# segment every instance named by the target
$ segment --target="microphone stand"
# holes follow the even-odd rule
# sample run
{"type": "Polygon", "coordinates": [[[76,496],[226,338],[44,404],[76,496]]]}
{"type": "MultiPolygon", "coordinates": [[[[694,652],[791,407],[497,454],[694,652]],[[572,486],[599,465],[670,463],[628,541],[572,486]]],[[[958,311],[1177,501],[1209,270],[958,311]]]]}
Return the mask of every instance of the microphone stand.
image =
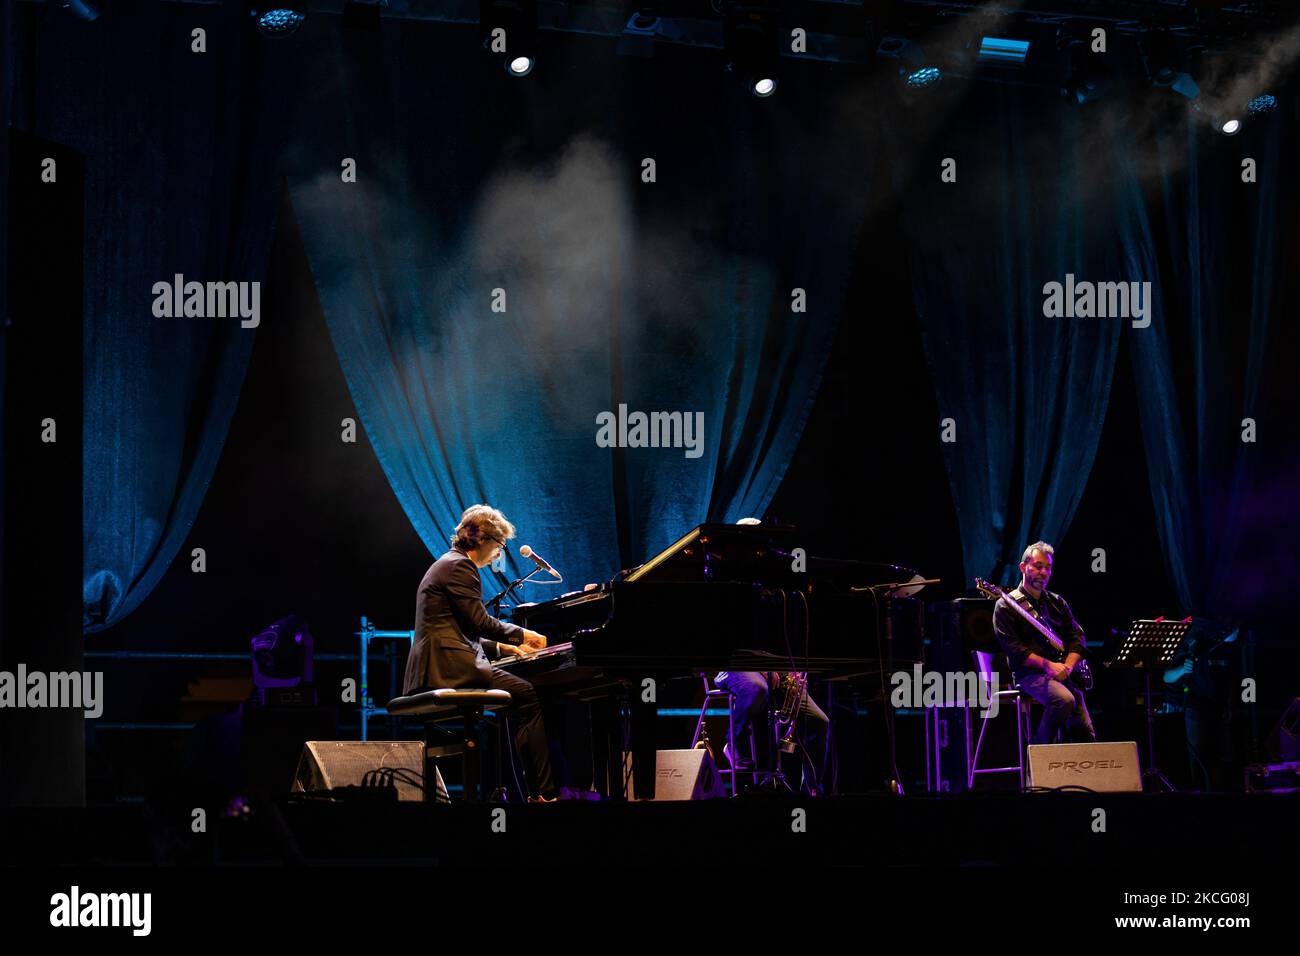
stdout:
{"type": "MultiPolygon", "coordinates": [[[[892,620],[890,605],[886,603],[884,608],[885,640],[883,653],[878,659],[881,681],[881,705],[885,714],[886,733],[889,749],[890,771],[893,775],[886,783],[888,791],[895,796],[905,796],[896,761],[896,737],[893,712],[890,707],[889,696],[885,690],[885,671],[892,667],[892,620]]],[[[891,594],[906,587],[921,587],[925,585],[941,583],[941,579],[924,579],[919,581],[893,582],[863,587],[850,588],[855,591],[867,591],[871,593],[874,601],[878,599],[877,591],[885,591],[887,603],[891,594]]]]}
{"type": "Polygon", "coordinates": [[[542,569],[536,568],[525,576],[512,582],[504,589],[486,603],[491,610],[492,616],[499,617],[501,603],[505,597],[509,595],[515,588],[528,581],[542,569]]]}

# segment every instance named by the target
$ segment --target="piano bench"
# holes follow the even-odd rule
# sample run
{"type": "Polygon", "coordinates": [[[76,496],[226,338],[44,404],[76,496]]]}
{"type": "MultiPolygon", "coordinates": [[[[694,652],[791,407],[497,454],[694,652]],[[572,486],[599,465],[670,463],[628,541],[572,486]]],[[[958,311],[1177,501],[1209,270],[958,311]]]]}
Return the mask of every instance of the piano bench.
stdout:
{"type": "Polygon", "coordinates": [[[436,788],[428,783],[437,779],[436,762],[438,757],[463,755],[463,791],[465,800],[480,800],[480,764],[478,738],[484,712],[510,706],[512,699],[510,693],[503,690],[470,688],[462,689],[441,688],[393,698],[385,708],[390,715],[405,717],[417,717],[423,720],[425,732],[424,762],[425,800],[431,803],[436,797],[436,788]],[[459,735],[450,735],[438,728],[437,724],[460,719],[463,728],[459,735]],[[450,744],[439,742],[439,735],[452,740],[450,744]]]}

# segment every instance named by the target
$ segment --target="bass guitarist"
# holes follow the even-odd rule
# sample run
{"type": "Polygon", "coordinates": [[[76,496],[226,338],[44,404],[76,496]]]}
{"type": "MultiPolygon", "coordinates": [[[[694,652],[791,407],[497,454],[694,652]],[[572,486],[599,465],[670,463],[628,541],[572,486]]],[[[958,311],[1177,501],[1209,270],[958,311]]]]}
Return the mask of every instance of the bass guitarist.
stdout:
{"type": "Polygon", "coordinates": [[[1050,544],[1039,540],[1025,548],[1019,567],[1023,575],[1019,587],[1005,594],[995,605],[993,623],[996,636],[1011,665],[1019,688],[1044,706],[1044,714],[1032,741],[1037,744],[1052,743],[1059,729],[1064,726],[1071,742],[1091,742],[1097,739],[1085,702],[1084,691],[1071,678],[1086,649],[1084,634],[1064,598],[1045,589],[1051,576],[1054,550],[1050,544]],[[1015,601],[1060,639],[1063,649],[1055,649],[1008,601],[1015,601]]]}

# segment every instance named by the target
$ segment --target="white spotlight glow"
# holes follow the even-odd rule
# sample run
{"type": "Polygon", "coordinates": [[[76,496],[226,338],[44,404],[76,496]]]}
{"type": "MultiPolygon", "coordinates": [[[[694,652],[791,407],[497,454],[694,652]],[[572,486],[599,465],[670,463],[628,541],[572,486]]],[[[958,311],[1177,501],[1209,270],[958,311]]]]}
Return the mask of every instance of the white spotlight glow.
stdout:
{"type": "Polygon", "coordinates": [[[770,78],[763,78],[756,81],[753,85],[752,90],[755,96],[766,97],[771,95],[775,90],[777,84],[775,80],[770,78]]]}
{"type": "Polygon", "coordinates": [[[1231,136],[1235,134],[1240,130],[1241,122],[1236,119],[1229,119],[1221,125],[1220,129],[1223,134],[1231,136]]]}
{"type": "Polygon", "coordinates": [[[507,71],[515,76],[524,76],[531,72],[535,62],[532,57],[524,56],[519,56],[511,59],[507,62],[507,71]]]}

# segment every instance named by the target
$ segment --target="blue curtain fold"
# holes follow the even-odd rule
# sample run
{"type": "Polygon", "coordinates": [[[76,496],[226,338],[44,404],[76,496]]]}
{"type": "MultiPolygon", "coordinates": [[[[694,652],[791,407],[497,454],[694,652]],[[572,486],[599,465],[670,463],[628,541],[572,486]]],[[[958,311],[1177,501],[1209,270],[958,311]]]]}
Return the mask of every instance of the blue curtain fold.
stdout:
{"type": "Polygon", "coordinates": [[[1046,317],[1044,284],[1068,281],[1135,281],[1151,275],[1153,258],[1132,228],[1142,209],[1122,126],[1020,90],[998,87],[971,92],[974,122],[954,120],[928,144],[913,143],[902,154],[934,156],[935,162],[902,194],[902,227],[909,243],[917,316],[942,418],[953,420],[947,434],[939,433],[960,529],[967,587],[977,575],[999,583],[1014,580],[1024,545],[1038,539],[1059,540],[1071,523],[1091,471],[1107,410],[1113,372],[1126,319],[1046,317]],[[957,158],[958,185],[940,181],[938,157],[957,158]]]}
{"type": "MultiPolygon", "coordinates": [[[[458,30],[387,21],[379,36],[318,35],[305,86],[338,106],[330,122],[303,127],[289,173],[292,199],[327,322],[357,411],[401,506],[432,553],[441,554],[464,506],[483,500],[505,510],[529,542],[579,586],[645,560],[699,522],[762,515],[794,452],[833,340],[864,205],[848,184],[865,162],[849,135],[838,149],[813,149],[824,130],[695,71],[676,78],[692,97],[677,96],[602,45],[573,38],[558,42],[526,85],[484,68],[481,53],[458,30]],[[703,413],[703,443],[697,458],[682,448],[602,448],[596,444],[599,414],[631,411],[703,413]],[[640,182],[641,158],[656,159],[658,182],[640,182]],[[357,160],[357,183],[344,182],[343,158],[357,160]],[[807,311],[792,312],[794,288],[806,290],[807,311]],[[505,313],[490,310],[495,289],[505,290],[505,313]],[[427,54],[419,59],[396,53],[416,44],[427,54]],[[456,81],[455,96],[427,95],[456,81]],[[624,126],[621,114],[636,110],[635,123],[624,126]]],[[[556,592],[536,587],[524,596],[541,601],[556,592]]],[[[528,570],[527,562],[509,559],[508,572],[528,570]]]]}
{"type": "Polygon", "coordinates": [[[278,82],[275,68],[265,68],[258,39],[237,12],[125,4],[106,11],[93,25],[57,17],[38,29],[40,78],[28,123],[36,134],[76,147],[86,155],[84,373],[84,629],[89,633],[110,626],[131,612],[152,591],[186,540],[220,455],[238,398],[256,330],[242,327],[238,318],[155,318],[153,284],[182,273],[186,281],[262,281],[275,214],[275,166],[279,103],[266,93],[278,82]],[[191,51],[190,30],[200,26],[207,30],[207,53],[191,51]]]}
{"type": "Polygon", "coordinates": [[[1285,364],[1270,365],[1270,355],[1283,346],[1274,310],[1276,291],[1282,285],[1280,248],[1295,241],[1295,228],[1280,229],[1279,212],[1294,209],[1295,195],[1280,164],[1283,123],[1275,114],[1247,120],[1245,132],[1226,150],[1220,137],[1198,124],[1167,124],[1159,129],[1160,202],[1146,228],[1163,231],[1170,250],[1158,280],[1168,293],[1151,328],[1131,332],[1131,349],[1152,498],[1167,571],[1185,611],[1231,618],[1254,615],[1280,596],[1279,580],[1295,580],[1297,560],[1284,526],[1296,527],[1294,448],[1284,451],[1295,426],[1272,399],[1295,388],[1283,378],[1285,364]],[[1243,156],[1257,161],[1257,183],[1241,181],[1243,156]],[[1243,418],[1256,421],[1257,442],[1243,442],[1243,418]]]}

